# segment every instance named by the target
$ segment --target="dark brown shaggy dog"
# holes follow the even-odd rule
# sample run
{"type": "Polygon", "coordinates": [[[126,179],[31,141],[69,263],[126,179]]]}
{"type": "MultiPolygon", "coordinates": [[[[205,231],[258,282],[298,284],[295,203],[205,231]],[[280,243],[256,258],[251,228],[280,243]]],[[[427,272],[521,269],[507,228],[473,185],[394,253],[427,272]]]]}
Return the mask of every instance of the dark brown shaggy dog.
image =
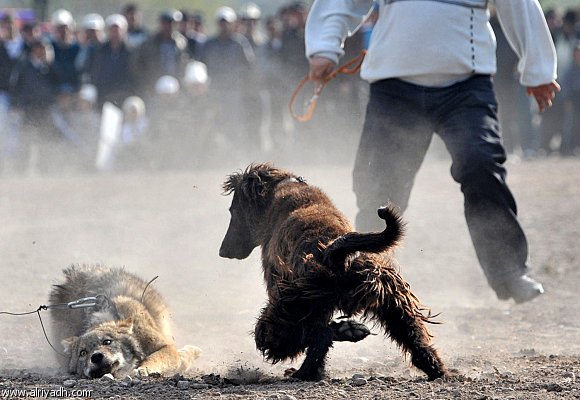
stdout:
{"type": "MultiPolygon", "coordinates": [[[[345,328],[344,324],[332,322],[333,314],[338,311],[349,317],[358,316],[378,323],[389,337],[411,356],[412,363],[433,379],[446,376],[447,370],[436,351],[430,344],[431,337],[425,325],[431,315],[424,315],[425,309],[411,291],[409,285],[399,274],[393,261],[388,253],[402,237],[402,222],[394,210],[386,207],[379,209],[379,216],[387,222],[387,228],[383,232],[366,234],[356,233],[347,219],[321,190],[307,184],[294,174],[267,164],[252,164],[243,172],[231,174],[223,185],[225,194],[235,194],[230,208],[231,220],[220,250],[220,257],[245,259],[257,245],[262,247],[262,262],[269,300],[255,326],[255,339],[257,347],[272,363],[287,359],[293,359],[306,351],[306,357],[301,367],[291,376],[304,380],[322,379],[326,355],[334,340],[360,340],[352,335],[340,338],[339,328],[345,328]]],[[[356,326],[347,324],[345,331],[356,326]]]]}

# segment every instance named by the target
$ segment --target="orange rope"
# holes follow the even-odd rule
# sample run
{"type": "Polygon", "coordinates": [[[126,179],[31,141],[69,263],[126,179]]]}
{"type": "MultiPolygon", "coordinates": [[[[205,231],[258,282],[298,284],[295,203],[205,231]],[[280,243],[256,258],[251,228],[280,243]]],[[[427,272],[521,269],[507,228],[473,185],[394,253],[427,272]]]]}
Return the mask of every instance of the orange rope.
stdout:
{"type": "Polygon", "coordinates": [[[323,88],[334,78],[339,74],[349,74],[349,75],[357,73],[360,69],[364,58],[366,54],[366,50],[362,50],[358,56],[336,69],[326,77],[318,93],[314,93],[311,99],[306,104],[306,110],[303,115],[299,115],[294,112],[294,104],[298,95],[305,85],[309,80],[308,74],[301,80],[292,94],[289,105],[289,110],[292,117],[300,122],[305,122],[311,119],[315,111],[318,99],[323,88]]]}

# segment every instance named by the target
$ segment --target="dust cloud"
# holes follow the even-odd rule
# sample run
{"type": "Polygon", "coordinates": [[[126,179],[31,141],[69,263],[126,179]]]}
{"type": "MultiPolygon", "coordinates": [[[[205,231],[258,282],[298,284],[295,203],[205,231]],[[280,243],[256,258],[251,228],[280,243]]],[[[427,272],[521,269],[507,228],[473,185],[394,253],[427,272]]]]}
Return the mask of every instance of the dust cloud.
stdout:
{"type": "MultiPolygon", "coordinates": [[[[227,174],[244,167],[252,161],[271,161],[304,177],[311,184],[322,187],[349,218],[354,218],[356,211],[351,172],[359,129],[352,129],[339,140],[336,132],[316,130],[312,123],[305,132],[297,132],[293,153],[268,153],[250,156],[239,152],[198,167],[152,171],[134,170],[116,173],[73,172],[0,177],[0,280],[3,286],[0,311],[20,312],[33,310],[46,303],[51,286],[59,282],[62,269],[73,263],[121,266],[147,280],[159,275],[154,285],[164,296],[173,311],[174,337],[178,346],[193,344],[205,351],[197,366],[200,373],[225,373],[233,368],[260,369],[266,373],[280,376],[284,369],[299,363],[269,366],[255,349],[251,333],[265,296],[258,248],[245,261],[220,259],[218,250],[229,221],[228,207],[231,199],[222,195],[220,186],[227,174]]],[[[443,154],[441,143],[435,141],[417,179],[405,219],[408,223],[407,238],[396,254],[403,274],[422,301],[436,313],[441,324],[432,326],[435,346],[450,364],[461,364],[462,357],[515,352],[529,347],[541,351],[562,351],[569,336],[547,343],[541,334],[523,340],[522,327],[530,326],[529,319],[542,318],[529,304],[518,307],[497,301],[479,269],[463,218],[461,193],[448,174],[449,161],[443,154]],[[518,326],[515,334],[510,323],[518,326]]],[[[0,315],[0,370],[26,369],[51,374],[55,372],[56,356],[45,340],[37,315],[17,317],[0,315]]],[[[343,375],[358,370],[417,375],[393,344],[374,328],[376,334],[357,344],[337,343],[331,352],[328,366],[331,374],[343,375]]],[[[538,204],[531,201],[533,189],[525,180],[540,169],[518,167],[515,190],[531,195],[522,202],[529,212],[523,222],[529,226],[532,245],[541,234],[533,228],[545,217],[535,215],[538,204]]],[[[549,279],[550,250],[538,248],[540,278],[549,279]]],[[[49,320],[49,312],[40,312],[46,326],[49,320]]],[[[566,347],[568,351],[578,351],[578,344],[566,347]]]]}

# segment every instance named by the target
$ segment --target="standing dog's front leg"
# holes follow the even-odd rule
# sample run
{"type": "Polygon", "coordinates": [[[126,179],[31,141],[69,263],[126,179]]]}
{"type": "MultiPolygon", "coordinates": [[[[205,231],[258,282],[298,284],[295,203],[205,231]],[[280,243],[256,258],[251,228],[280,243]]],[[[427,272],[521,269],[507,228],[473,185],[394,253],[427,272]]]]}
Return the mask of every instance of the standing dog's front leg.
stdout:
{"type": "Polygon", "coordinates": [[[307,336],[307,344],[308,346],[305,360],[299,369],[291,375],[294,378],[307,381],[315,381],[323,379],[326,357],[329,350],[332,345],[332,339],[333,333],[331,328],[327,326],[317,325],[308,329],[307,336]]]}

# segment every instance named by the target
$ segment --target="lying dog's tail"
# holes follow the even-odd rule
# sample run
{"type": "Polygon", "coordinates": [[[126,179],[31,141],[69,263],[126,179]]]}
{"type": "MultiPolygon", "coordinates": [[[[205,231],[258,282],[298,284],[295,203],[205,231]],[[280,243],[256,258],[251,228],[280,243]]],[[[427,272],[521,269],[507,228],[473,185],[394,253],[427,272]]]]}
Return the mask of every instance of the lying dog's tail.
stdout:
{"type": "Polygon", "coordinates": [[[324,256],[324,260],[327,265],[340,267],[343,266],[346,259],[349,255],[358,251],[363,252],[380,253],[393,248],[399,243],[403,236],[404,232],[404,224],[401,217],[393,206],[389,205],[378,208],[378,216],[386,222],[386,226],[385,231],[369,233],[350,232],[339,237],[335,240],[325,249],[324,256]]]}

